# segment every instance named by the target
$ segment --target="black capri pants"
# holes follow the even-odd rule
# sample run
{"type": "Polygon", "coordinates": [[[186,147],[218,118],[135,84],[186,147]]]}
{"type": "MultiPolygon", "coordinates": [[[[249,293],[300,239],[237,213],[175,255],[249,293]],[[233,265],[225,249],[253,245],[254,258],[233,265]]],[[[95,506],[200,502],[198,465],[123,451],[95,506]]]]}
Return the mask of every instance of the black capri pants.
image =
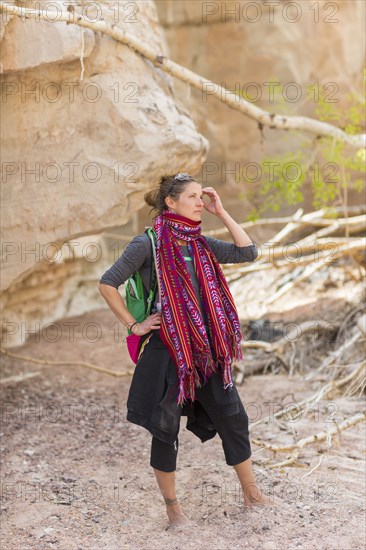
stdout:
{"type": "MultiPolygon", "coordinates": [[[[228,415],[224,414],[224,407],[221,407],[214,399],[212,385],[216,381],[216,388],[219,382],[213,378],[218,376],[220,385],[222,385],[221,374],[217,373],[213,373],[204,386],[200,388],[196,388],[196,397],[207,414],[221,439],[226,462],[229,465],[234,466],[248,459],[251,455],[251,448],[249,439],[248,422],[248,417],[234,383],[232,391],[236,392],[238,400],[239,412],[235,414],[228,415]]],[[[172,472],[176,470],[177,457],[179,445],[178,434],[175,443],[171,445],[162,441],[154,436],[152,437],[151,448],[150,465],[155,469],[166,472],[172,472]]]]}

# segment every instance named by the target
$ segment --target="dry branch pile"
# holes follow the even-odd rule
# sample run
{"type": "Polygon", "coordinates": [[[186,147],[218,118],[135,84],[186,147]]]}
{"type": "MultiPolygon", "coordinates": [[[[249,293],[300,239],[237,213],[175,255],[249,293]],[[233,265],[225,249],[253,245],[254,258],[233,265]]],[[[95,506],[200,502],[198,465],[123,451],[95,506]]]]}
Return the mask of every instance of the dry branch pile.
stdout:
{"type": "MultiPolygon", "coordinates": [[[[299,209],[280,231],[262,245],[257,244],[260,252],[256,262],[239,268],[235,265],[224,266],[225,275],[230,283],[242,319],[251,319],[249,326],[251,332],[242,344],[248,353],[252,349],[259,350],[262,360],[254,358],[257,365],[251,373],[279,364],[291,375],[298,369],[300,373],[313,372],[311,357],[317,351],[321,353],[315,357],[319,372],[331,380],[343,374],[345,369],[357,366],[362,358],[362,349],[365,338],[365,296],[364,287],[365,265],[365,240],[363,236],[366,224],[366,205],[349,209],[346,217],[328,219],[322,210],[304,215],[299,209]],[[282,326],[287,321],[287,327],[282,326]]],[[[260,225],[264,222],[281,223],[280,219],[260,220],[253,225],[260,225]]],[[[241,382],[246,372],[238,375],[237,382],[241,382]]],[[[241,224],[245,228],[254,223],[241,224]]],[[[220,230],[211,234],[224,233],[220,230]]]]}
{"type": "MultiPolygon", "coordinates": [[[[298,373],[305,382],[319,384],[314,394],[290,407],[284,406],[270,418],[264,417],[250,425],[251,430],[266,422],[283,423],[277,427],[291,434],[291,422],[300,415],[305,419],[314,406],[323,400],[335,400],[346,396],[358,398],[364,395],[366,384],[365,340],[366,336],[365,247],[366,205],[349,209],[346,216],[336,219],[329,219],[322,210],[304,215],[300,209],[291,219],[261,220],[255,224],[242,224],[243,228],[259,224],[287,222],[285,226],[264,245],[258,247],[261,253],[255,263],[238,268],[233,265],[223,267],[229,281],[243,324],[249,321],[249,333],[243,340],[245,369],[236,364],[236,383],[241,385],[245,376],[255,373],[266,373],[269,367],[274,374],[282,370],[291,377],[298,373]]],[[[297,463],[301,450],[307,445],[325,441],[327,449],[331,448],[332,436],[365,420],[365,413],[362,411],[332,424],[332,428],[310,435],[294,439],[292,443],[276,445],[255,438],[252,443],[275,454],[282,452],[289,453],[286,459],[270,465],[267,459],[261,463],[273,468],[297,463]]],[[[222,230],[210,234],[224,234],[222,230]]]]}

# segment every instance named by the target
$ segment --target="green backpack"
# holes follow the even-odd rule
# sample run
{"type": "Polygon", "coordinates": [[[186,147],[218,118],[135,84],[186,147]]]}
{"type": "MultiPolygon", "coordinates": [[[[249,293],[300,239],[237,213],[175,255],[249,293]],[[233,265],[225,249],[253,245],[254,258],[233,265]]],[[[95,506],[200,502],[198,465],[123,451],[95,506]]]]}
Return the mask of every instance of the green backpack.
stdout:
{"type": "MultiPolygon", "coordinates": [[[[152,266],[150,278],[150,288],[149,292],[145,289],[141,275],[139,271],[135,271],[128,279],[125,283],[125,290],[126,304],[129,311],[138,322],[142,322],[149,316],[158,285],[155,263],[154,259],[155,259],[156,235],[155,231],[152,227],[148,227],[144,230],[148,235],[151,241],[153,253],[152,258],[152,266]]],[[[134,334],[129,329],[128,330],[128,334],[134,334]]]]}

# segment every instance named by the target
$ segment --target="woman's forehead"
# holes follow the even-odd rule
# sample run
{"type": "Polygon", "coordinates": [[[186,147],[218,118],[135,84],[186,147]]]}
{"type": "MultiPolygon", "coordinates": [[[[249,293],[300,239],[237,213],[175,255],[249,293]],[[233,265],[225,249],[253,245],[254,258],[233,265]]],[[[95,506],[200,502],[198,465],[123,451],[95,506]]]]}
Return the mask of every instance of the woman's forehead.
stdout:
{"type": "Polygon", "coordinates": [[[190,192],[194,191],[201,192],[202,188],[202,186],[200,183],[196,182],[189,182],[185,187],[184,191],[186,192],[190,192]]]}

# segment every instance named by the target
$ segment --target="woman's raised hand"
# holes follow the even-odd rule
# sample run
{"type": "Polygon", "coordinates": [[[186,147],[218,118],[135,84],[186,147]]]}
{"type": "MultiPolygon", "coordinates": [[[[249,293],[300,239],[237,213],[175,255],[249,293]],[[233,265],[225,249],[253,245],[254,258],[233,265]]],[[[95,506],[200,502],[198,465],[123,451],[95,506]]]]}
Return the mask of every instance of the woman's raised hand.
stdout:
{"type": "Polygon", "coordinates": [[[225,210],[223,206],[220,198],[217,192],[214,188],[210,187],[206,187],[202,188],[202,193],[207,195],[210,199],[210,203],[204,204],[204,208],[209,212],[216,215],[221,215],[225,210]]]}
{"type": "Polygon", "coordinates": [[[140,322],[132,327],[132,332],[136,335],[140,336],[144,335],[148,333],[152,330],[160,328],[161,318],[161,313],[155,313],[148,316],[144,321],[140,322]]]}

